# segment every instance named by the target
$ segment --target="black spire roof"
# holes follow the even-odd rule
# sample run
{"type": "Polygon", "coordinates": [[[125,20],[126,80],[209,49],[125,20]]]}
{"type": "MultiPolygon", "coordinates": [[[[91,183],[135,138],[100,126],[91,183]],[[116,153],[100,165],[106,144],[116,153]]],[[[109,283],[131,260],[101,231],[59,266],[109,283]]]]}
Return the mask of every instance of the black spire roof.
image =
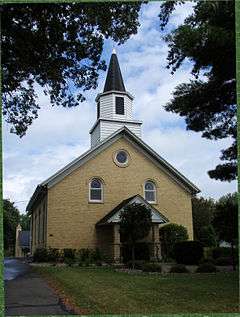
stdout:
{"type": "Polygon", "coordinates": [[[126,91],[125,88],[123,81],[123,80],[117,57],[115,50],[113,50],[110,61],[108,69],[108,71],[104,88],[104,91],[102,92],[112,91],[110,90],[119,91],[125,92],[126,91]]]}

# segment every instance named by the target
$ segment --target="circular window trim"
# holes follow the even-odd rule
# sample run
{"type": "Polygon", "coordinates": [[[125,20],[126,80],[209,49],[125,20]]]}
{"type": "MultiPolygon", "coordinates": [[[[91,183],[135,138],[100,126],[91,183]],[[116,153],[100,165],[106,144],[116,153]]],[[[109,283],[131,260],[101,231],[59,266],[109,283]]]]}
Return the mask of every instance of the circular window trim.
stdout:
{"type": "Polygon", "coordinates": [[[130,163],[130,156],[128,152],[129,151],[127,151],[124,149],[120,149],[116,151],[113,156],[113,160],[116,165],[120,167],[127,167],[130,163]],[[117,160],[117,156],[119,152],[125,152],[127,156],[127,161],[125,163],[121,163],[117,160]]]}

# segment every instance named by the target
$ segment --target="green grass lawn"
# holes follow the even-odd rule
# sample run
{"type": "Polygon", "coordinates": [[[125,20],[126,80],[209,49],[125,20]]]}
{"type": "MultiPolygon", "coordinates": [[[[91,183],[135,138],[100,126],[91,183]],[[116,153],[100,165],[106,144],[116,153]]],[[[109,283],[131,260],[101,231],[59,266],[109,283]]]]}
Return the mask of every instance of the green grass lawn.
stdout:
{"type": "Polygon", "coordinates": [[[165,313],[175,313],[238,312],[238,273],[188,274],[170,274],[166,275],[146,274],[129,274],[121,272],[116,272],[111,269],[99,268],[43,267],[36,270],[42,274],[63,290],[67,297],[71,298],[77,306],[81,308],[82,312],[86,314],[96,314],[100,313],[117,314],[129,313],[134,314],[140,313],[144,314],[165,313]]]}

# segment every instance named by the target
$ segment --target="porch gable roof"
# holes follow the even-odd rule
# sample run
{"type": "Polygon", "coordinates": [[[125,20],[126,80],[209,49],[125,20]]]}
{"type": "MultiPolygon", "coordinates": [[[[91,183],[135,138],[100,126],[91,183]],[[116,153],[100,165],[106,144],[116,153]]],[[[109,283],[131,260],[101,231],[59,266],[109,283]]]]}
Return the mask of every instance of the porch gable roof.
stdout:
{"type": "Polygon", "coordinates": [[[112,210],[109,213],[96,223],[96,226],[109,225],[107,224],[118,223],[120,222],[120,213],[127,205],[134,204],[142,204],[144,205],[151,210],[152,216],[152,222],[154,223],[163,224],[169,222],[169,220],[161,213],[155,208],[146,201],[141,195],[137,194],[124,200],[112,210]]]}

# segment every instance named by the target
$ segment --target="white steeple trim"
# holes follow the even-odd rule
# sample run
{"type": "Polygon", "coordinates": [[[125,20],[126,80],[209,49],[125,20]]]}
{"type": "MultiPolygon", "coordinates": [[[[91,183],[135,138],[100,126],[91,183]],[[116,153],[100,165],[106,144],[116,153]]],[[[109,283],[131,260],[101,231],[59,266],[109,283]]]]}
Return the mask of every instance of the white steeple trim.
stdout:
{"type": "Polygon", "coordinates": [[[116,51],[115,47],[114,49],[113,47],[112,54],[117,54],[116,51]]]}

